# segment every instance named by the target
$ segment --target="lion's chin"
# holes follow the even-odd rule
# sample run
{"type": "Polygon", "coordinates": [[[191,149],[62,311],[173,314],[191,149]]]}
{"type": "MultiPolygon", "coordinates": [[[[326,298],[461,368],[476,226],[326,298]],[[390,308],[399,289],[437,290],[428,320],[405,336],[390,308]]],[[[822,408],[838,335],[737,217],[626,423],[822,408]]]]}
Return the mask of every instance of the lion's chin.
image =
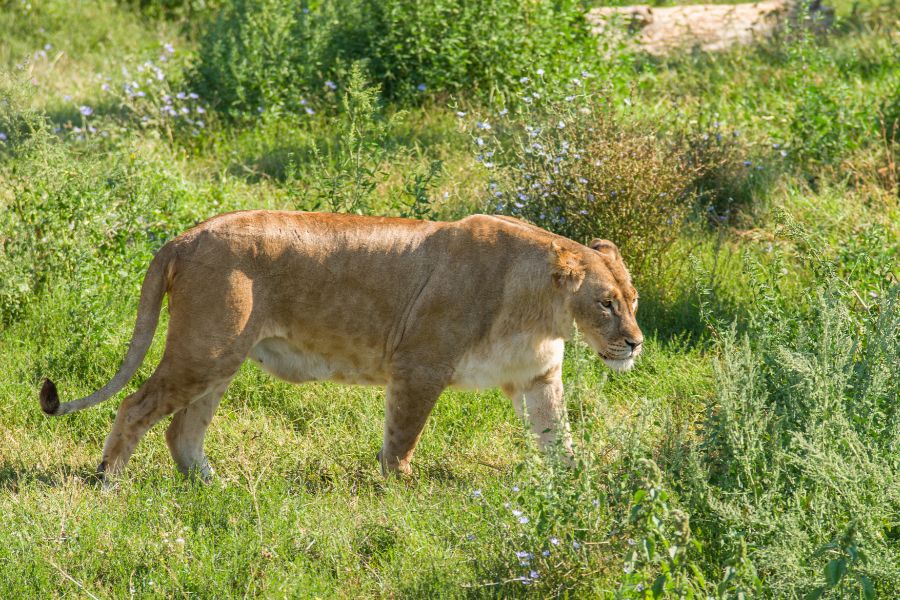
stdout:
{"type": "Polygon", "coordinates": [[[609,359],[601,356],[604,363],[612,370],[618,372],[625,372],[631,369],[634,365],[634,358],[620,359],[609,359]]]}

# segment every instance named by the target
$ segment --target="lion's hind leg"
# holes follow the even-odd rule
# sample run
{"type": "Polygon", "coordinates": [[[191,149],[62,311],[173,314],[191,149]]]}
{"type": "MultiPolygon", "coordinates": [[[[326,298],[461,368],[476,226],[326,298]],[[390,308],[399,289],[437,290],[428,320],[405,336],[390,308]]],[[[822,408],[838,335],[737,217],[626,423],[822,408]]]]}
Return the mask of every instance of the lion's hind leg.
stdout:
{"type": "Polygon", "coordinates": [[[223,394],[228,385],[227,380],[176,413],[166,432],[166,442],[180,472],[186,476],[196,476],[205,481],[209,481],[214,474],[203,449],[206,432],[223,394]]]}
{"type": "Polygon", "coordinates": [[[197,364],[190,367],[178,367],[172,357],[165,357],[158,368],[137,392],[126,398],[121,405],[103,451],[103,460],[97,471],[107,480],[117,475],[124,469],[138,442],[151,427],[166,416],[175,413],[185,413],[180,417],[176,416],[177,423],[172,439],[180,439],[172,452],[178,462],[181,457],[194,466],[190,458],[196,458],[196,452],[202,453],[202,433],[198,444],[197,435],[177,436],[177,430],[187,425],[191,432],[197,432],[201,423],[207,424],[224,388],[237,371],[240,361],[223,373],[219,364],[216,368],[197,364]],[[201,403],[196,407],[192,406],[197,402],[201,403]]]}
{"type": "Polygon", "coordinates": [[[134,393],[127,397],[120,406],[111,431],[105,442],[102,461],[98,468],[98,472],[107,483],[124,469],[140,439],[158,421],[190,402],[189,392],[172,388],[167,384],[167,378],[159,373],[163,370],[160,368],[134,393]]]}

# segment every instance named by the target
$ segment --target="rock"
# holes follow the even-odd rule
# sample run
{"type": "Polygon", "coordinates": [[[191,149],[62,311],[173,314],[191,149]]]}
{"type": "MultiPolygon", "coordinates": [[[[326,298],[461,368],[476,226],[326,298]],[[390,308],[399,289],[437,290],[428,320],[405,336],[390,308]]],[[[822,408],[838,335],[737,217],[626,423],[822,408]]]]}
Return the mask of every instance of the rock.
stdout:
{"type": "MultiPolygon", "coordinates": [[[[739,4],[705,4],[668,7],[653,7],[646,5],[639,5],[619,7],[600,7],[590,10],[586,16],[595,34],[615,38],[623,25],[634,43],[641,49],[651,54],[658,55],[693,47],[705,51],[718,51],[740,44],[747,44],[772,35],[783,22],[796,19],[800,5],[790,0],[769,0],[760,2],[739,4]]],[[[816,16],[815,23],[820,27],[830,23],[833,11],[822,6],[820,0],[816,0],[808,5],[809,14],[816,16]]]]}

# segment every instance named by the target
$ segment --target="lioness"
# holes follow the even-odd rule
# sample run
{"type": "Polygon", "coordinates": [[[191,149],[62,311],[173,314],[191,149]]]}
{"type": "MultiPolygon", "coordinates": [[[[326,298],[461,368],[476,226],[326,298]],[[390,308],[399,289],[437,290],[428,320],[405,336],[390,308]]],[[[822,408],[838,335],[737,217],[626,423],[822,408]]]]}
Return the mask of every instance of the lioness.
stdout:
{"type": "Polygon", "coordinates": [[[150,378],[121,404],[97,471],[109,478],[122,470],[140,438],[159,420],[174,413],[165,438],[180,471],[208,478],[212,472],[203,451],[204,434],[227,386],[247,357],[278,377],[293,382],[320,380],[387,386],[383,444],[378,455],[383,474],[409,473],[412,453],[435,402],[445,387],[476,388],[502,387],[521,417],[524,407],[542,448],[559,441],[571,453],[561,377],[564,343],[577,323],[587,343],[615,370],[628,370],[640,353],[643,336],[635,320],[637,293],[615,244],[598,238],[587,247],[510,217],[474,215],[452,223],[332,214],[271,211],[243,211],[216,216],[165,244],[151,262],[143,283],[134,333],[122,367],[104,387],[83,399],[60,404],[55,384],[45,379],[39,403],[47,415],[64,415],[101,403],[117,393],[137,371],[153,339],[164,294],[168,294],[170,320],[163,359],[150,378]]]}

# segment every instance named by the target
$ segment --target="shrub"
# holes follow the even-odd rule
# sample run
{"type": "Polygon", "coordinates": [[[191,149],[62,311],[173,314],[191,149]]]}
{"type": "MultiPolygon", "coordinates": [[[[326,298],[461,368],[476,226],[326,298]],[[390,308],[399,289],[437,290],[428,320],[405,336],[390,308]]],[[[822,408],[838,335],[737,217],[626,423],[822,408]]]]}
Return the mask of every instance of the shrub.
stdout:
{"type": "Polygon", "coordinates": [[[127,129],[133,128],[155,133],[171,141],[175,140],[186,141],[193,137],[198,137],[206,127],[208,117],[206,103],[197,93],[185,87],[183,72],[185,54],[177,51],[170,43],[160,44],[158,60],[150,59],[121,68],[121,75],[107,76],[101,87],[103,94],[97,110],[87,106],[88,113],[81,107],[81,127],[75,129],[76,137],[82,139],[109,131],[98,128],[104,126],[103,117],[110,117],[105,124],[109,125],[117,121],[121,127],[111,133],[128,136],[127,129]]]}
{"type": "MultiPolygon", "coordinates": [[[[304,109],[304,101],[314,82],[320,87],[325,81],[321,60],[334,27],[329,18],[337,19],[330,9],[332,3],[326,3],[316,20],[298,3],[286,3],[275,0],[235,0],[225,4],[201,40],[197,65],[192,76],[206,96],[216,99],[217,106],[229,114],[254,113],[265,108],[276,107],[298,112],[304,109]]],[[[343,18],[353,21],[355,16],[348,14],[343,18]]]]}
{"type": "MultiPolygon", "coordinates": [[[[896,515],[900,513],[900,483],[897,466],[897,441],[900,437],[900,414],[897,406],[900,384],[894,373],[900,357],[896,341],[900,335],[900,288],[896,284],[867,308],[857,309],[856,294],[840,279],[834,266],[816,255],[806,254],[803,261],[813,266],[819,282],[800,303],[791,304],[780,300],[787,275],[775,264],[768,268],[756,267],[750,274],[756,293],[749,330],[743,338],[722,332],[716,369],[716,391],[702,429],[703,442],[697,448],[698,470],[706,481],[685,485],[699,501],[691,508],[693,521],[702,523],[709,537],[724,542],[705,560],[722,561],[720,552],[736,552],[739,540],[750,548],[749,557],[773,595],[785,598],[818,589],[815,598],[831,588],[842,587],[869,599],[872,589],[894,590],[900,582],[900,553],[896,515]]],[[[804,235],[794,225],[792,237],[804,235]]]]}
{"type": "Polygon", "coordinates": [[[220,107],[230,114],[253,114],[261,107],[303,112],[310,95],[327,94],[348,75],[352,63],[364,61],[366,77],[380,86],[386,97],[404,99],[436,93],[461,93],[502,97],[519,88],[519,79],[539,64],[549,71],[575,73],[596,51],[579,3],[572,0],[531,2],[472,0],[446,0],[424,3],[407,0],[337,0],[310,7],[273,0],[229,0],[202,38],[194,79],[209,98],[217,97],[220,107]]]}
{"type": "Polygon", "coordinates": [[[217,0],[119,0],[123,4],[132,6],[149,17],[175,19],[187,21],[208,15],[217,9],[221,3],[217,0]]]}
{"type": "Polygon", "coordinates": [[[495,174],[489,188],[492,198],[489,210],[521,217],[537,225],[583,243],[597,236],[608,238],[618,245],[631,269],[636,273],[659,266],[667,248],[675,241],[695,199],[694,183],[701,170],[690,164],[686,151],[621,117],[586,93],[581,78],[568,85],[570,95],[558,101],[546,98],[546,91],[535,91],[520,118],[497,115],[497,119],[476,122],[473,135],[479,153],[476,159],[495,174]]]}

